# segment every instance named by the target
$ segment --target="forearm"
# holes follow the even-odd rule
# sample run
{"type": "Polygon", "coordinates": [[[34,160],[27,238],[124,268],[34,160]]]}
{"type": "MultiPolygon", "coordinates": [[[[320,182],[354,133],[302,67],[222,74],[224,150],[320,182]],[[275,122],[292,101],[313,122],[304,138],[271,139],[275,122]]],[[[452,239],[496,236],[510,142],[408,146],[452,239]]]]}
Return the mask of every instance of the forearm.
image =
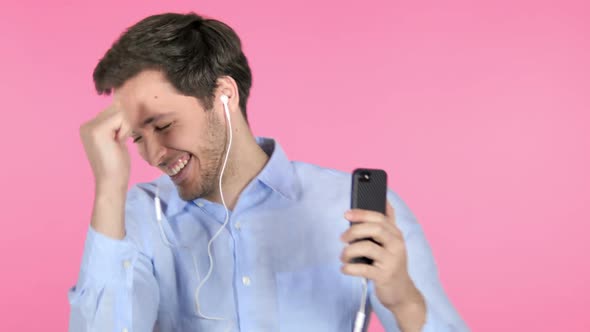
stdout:
{"type": "Polygon", "coordinates": [[[97,186],[95,194],[94,205],[92,214],[91,225],[95,231],[114,239],[123,239],[125,236],[125,224],[124,220],[125,216],[125,209],[126,193],[121,190],[106,189],[105,187],[97,186]]]}

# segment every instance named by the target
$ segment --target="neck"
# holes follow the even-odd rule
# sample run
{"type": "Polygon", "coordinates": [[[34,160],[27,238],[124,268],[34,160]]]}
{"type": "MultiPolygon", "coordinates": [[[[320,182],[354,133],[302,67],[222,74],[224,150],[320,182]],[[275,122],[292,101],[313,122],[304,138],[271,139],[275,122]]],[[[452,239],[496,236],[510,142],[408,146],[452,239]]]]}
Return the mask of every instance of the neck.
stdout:
{"type": "MultiPolygon", "coordinates": [[[[224,199],[228,209],[233,210],[238,200],[240,195],[245,188],[262,170],[269,158],[266,154],[258,145],[255,138],[247,128],[235,128],[233,134],[232,146],[228,158],[228,162],[223,176],[222,183],[224,199]]],[[[205,198],[213,202],[222,203],[218,185],[212,194],[205,198]]]]}

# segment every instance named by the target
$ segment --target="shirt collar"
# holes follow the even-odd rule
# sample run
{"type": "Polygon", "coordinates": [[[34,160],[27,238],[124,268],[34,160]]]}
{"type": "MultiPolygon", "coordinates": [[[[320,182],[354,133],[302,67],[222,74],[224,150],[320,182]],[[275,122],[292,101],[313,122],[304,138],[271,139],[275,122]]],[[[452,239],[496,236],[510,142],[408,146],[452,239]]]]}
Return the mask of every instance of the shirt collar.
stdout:
{"type": "MultiPolygon", "coordinates": [[[[269,159],[266,164],[254,180],[260,182],[287,199],[291,200],[295,200],[300,196],[301,190],[301,185],[299,181],[293,165],[278,142],[271,138],[261,137],[256,137],[256,142],[269,157],[269,159]]],[[[160,198],[165,206],[162,206],[167,216],[171,216],[181,212],[189,202],[182,200],[178,194],[176,187],[167,175],[164,175],[155,181],[159,189],[160,198]]],[[[248,194],[245,191],[241,194],[248,194]]]]}
{"type": "Polygon", "coordinates": [[[293,165],[286,155],[282,147],[274,139],[261,137],[256,138],[257,143],[270,158],[257,177],[258,180],[287,199],[294,200],[299,197],[301,191],[301,187],[293,165]]]}

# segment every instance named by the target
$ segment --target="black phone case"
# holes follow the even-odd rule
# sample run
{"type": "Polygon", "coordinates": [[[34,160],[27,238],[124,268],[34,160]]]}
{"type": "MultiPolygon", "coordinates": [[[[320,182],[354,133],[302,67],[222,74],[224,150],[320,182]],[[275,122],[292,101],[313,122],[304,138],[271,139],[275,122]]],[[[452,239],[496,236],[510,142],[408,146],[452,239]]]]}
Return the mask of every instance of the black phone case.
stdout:
{"type": "MultiPolygon", "coordinates": [[[[364,169],[360,168],[354,170],[352,177],[351,208],[375,211],[385,214],[386,210],[387,194],[387,175],[384,170],[376,169],[364,169]]],[[[358,257],[351,260],[352,263],[362,263],[371,265],[374,261],[366,257],[358,257]]],[[[369,238],[367,239],[361,239],[356,241],[369,240],[378,243],[369,238]]]]}

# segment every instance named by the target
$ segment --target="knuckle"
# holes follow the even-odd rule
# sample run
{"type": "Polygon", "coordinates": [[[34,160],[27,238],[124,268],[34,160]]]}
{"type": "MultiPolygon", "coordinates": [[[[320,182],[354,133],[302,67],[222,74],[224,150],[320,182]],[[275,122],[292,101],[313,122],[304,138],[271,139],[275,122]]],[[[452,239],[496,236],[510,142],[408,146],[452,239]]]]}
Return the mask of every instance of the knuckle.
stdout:
{"type": "Polygon", "coordinates": [[[365,240],[361,242],[361,247],[363,250],[364,251],[372,252],[374,249],[375,244],[371,241],[369,240],[365,240]]]}
{"type": "Polygon", "coordinates": [[[360,264],[359,269],[362,274],[367,274],[369,271],[369,265],[365,264],[360,264]]]}
{"type": "Polygon", "coordinates": [[[351,253],[351,251],[350,246],[346,247],[342,252],[342,257],[345,258],[350,257],[351,253]]]}
{"type": "Polygon", "coordinates": [[[364,253],[373,257],[377,257],[379,253],[380,246],[372,242],[368,241],[367,242],[364,252],[364,253]]]}
{"type": "Polygon", "coordinates": [[[345,250],[343,251],[341,256],[345,259],[350,259],[351,257],[351,252],[349,250],[345,250]]]}

